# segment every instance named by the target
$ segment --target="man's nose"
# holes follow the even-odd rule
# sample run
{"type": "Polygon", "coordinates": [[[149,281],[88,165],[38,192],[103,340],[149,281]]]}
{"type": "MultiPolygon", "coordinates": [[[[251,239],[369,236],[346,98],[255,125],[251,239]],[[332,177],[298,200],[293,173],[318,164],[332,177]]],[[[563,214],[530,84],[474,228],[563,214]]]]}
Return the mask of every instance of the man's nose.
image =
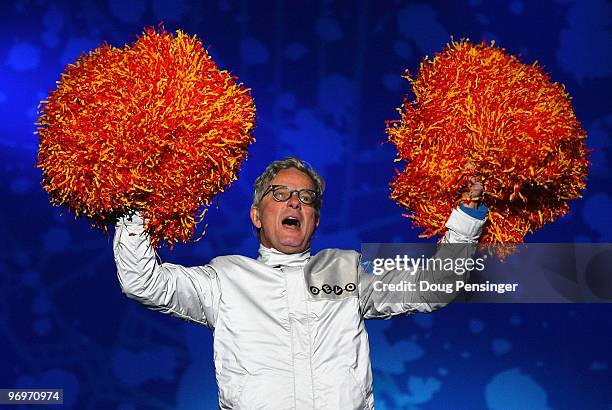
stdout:
{"type": "Polygon", "coordinates": [[[299,199],[299,193],[296,191],[290,193],[290,196],[288,200],[288,206],[295,209],[300,209],[301,207],[301,202],[299,199]]]}

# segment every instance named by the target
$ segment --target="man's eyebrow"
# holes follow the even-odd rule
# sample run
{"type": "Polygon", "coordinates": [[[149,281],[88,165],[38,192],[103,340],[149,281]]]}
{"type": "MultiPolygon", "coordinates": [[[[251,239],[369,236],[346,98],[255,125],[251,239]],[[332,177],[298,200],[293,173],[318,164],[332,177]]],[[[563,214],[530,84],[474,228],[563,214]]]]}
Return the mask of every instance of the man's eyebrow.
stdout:
{"type": "Polygon", "coordinates": [[[304,189],[311,190],[316,192],[316,188],[312,187],[313,188],[297,188],[292,186],[288,186],[283,184],[272,184],[269,186],[278,187],[282,187],[292,189],[297,189],[301,190],[304,189]]]}

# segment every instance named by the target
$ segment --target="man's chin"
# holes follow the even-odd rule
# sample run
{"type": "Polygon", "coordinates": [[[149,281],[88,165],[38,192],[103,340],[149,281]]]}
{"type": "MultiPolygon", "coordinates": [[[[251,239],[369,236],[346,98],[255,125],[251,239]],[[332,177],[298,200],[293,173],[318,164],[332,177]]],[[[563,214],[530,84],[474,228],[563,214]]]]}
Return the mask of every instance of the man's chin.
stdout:
{"type": "Polygon", "coordinates": [[[276,246],[273,246],[279,251],[288,254],[293,254],[300,253],[308,249],[308,244],[304,245],[305,244],[284,243],[281,243],[276,246]]]}

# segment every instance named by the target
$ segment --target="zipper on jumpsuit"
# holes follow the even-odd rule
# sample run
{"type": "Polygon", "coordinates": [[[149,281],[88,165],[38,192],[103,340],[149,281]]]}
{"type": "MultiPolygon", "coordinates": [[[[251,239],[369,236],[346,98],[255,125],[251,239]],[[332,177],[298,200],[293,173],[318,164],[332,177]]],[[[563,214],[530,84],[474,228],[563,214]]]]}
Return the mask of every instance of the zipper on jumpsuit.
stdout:
{"type": "Polygon", "coordinates": [[[284,267],[280,269],[284,273],[285,281],[291,339],[292,362],[294,383],[294,408],[299,410],[306,409],[314,409],[314,402],[312,368],[310,353],[311,350],[309,314],[305,292],[305,285],[302,267],[284,267]]]}

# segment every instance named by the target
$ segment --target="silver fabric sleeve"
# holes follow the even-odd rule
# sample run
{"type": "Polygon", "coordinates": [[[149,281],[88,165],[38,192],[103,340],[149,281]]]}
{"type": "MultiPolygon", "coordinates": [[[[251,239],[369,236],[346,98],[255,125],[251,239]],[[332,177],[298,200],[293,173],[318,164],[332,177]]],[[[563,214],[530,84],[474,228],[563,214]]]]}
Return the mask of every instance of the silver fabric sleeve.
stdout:
{"type": "MultiPolygon", "coordinates": [[[[420,269],[415,272],[404,270],[388,270],[380,275],[374,275],[365,271],[358,262],[359,296],[362,314],[365,319],[386,319],[396,315],[420,312],[430,312],[446,305],[456,298],[458,291],[455,285],[458,280],[469,282],[469,271],[460,276],[453,270],[441,268],[435,269],[420,269]],[[416,290],[410,291],[394,292],[375,290],[383,285],[395,285],[401,283],[413,283],[416,290]],[[420,282],[439,284],[442,289],[453,289],[454,291],[433,290],[420,291],[420,282]]],[[[477,248],[477,242],[486,221],[473,218],[457,208],[453,210],[446,224],[447,230],[432,258],[446,260],[468,259],[473,256],[477,248]]]]}
{"type": "Polygon", "coordinates": [[[124,216],[117,221],[113,245],[114,255],[120,285],[124,294],[152,309],[213,328],[216,321],[221,291],[217,274],[211,266],[186,267],[169,263],[159,263],[155,251],[151,245],[149,235],[143,230],[143,222],[140,216],[137,214],[130,217],[124,216]]]}

